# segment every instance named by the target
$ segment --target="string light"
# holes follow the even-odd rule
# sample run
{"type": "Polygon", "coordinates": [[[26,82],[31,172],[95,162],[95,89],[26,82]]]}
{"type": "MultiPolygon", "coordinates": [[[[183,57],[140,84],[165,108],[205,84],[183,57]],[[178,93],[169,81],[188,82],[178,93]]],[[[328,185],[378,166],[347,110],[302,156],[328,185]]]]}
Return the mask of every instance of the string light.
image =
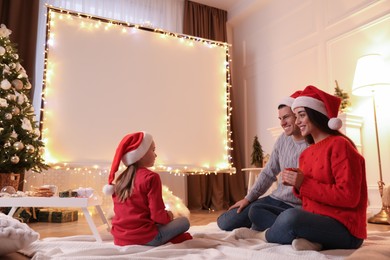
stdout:
{"type": "MultiPolygon", "coordinates": [[[[46,39],[44,69],[44,74],[42,92],[41,115],[41,123],[40,128],[46,147],[49,142],[49,129],[45,128],[45,119],[51,116],[45,109],[46,97],[50,95],[50,86],[52,77],[55,75],[55,64],[49,62],[48,58],[49,48],[55,46],[55,34],[50,31],[56,24],[56,19],[63,20],[69,20],[80,19],[79,28],[87,30],[106,30],[119,29],[120,32],[125,34],[134,33],[138,30],[143,30],[160,34],[161,38],[172,37],[179,39],[184,44],[194,47],[194,43],[201,43],[210,48],[220,47],[225,49],[226,59],[224,64],[226,76],[226,83],[222,85],[225,90],[224,105],[226,112],[226,116],[222,121],[223,126],[222,131],[226,132],[226,139],[223,144],[226,151],[224,158],[227,161],[212,167],[208,166],[203,168],[199,167],[181,166],[177,167],[171,166],[157,166],[153,168],[157,171],[161,171],[168,172],[177,176],[182,176],[190,174],[207,174],[227,173],[234,174],[235,172],[233,165],[231,153],[233,149],[232,147],[233,139],[232,141],[231,121],[232,111],[230,95],[231,87],[230,65],[231,61],[229,50],[230,45],[224,42],[215,41],[188,35],[169,32],[158,28],[153,29],[150,23],[143,25],[136,24],[99,17],[89,15],[47,5],[48,6],[46,39]]],[[[73,167],[63,164],[58,164],[59,160],[51,156],[50,152],[46,148],[45,157],[45,161],[51,165],[53,165],[52,169],[57,170],[68,170],[83,173],[88,172],[90,168],[97,170],[102,170],[104,166],[94,165],[88,166],[85,168],[73,167]]]]}

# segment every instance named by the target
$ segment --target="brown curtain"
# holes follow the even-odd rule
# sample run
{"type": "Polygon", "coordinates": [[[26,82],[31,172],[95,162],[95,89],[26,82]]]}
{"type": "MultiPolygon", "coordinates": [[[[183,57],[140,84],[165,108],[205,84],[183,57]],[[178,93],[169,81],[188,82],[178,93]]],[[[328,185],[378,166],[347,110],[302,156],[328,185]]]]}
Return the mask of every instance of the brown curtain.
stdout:
{"type": "MultiPolygon", "coordinates": [[[[38,24],[39,6],[39,0],[0,0],[0,24],[4,24],[7,28],[11,30],[10,40],[15,44],[21,61],[21,65],[25,68],[30,81],[32,84],[32,88],[30,94],[31,99],[33,96],[35,77],[35,70],[36,48],[38,24]]],[[[24,174],[21,174],[21,181],[19,186],[19,190],[23,190],[23,186],[24,174]]]]}
{"type": "MultiPolygon", "coordinates": [[[[188,207],[191,209],[206,209],[219,210],[226,209],[231,205],[245,196],[245,176],[241,171],[241,160],[239,156],[239,148],[233,146],[233,163],[237,170],[237,173],[232,175],[223,173],[206,175],[188,175],[188,207]]],[[[217,41],[227,42],[227,31],[226,29],[227,15],[226,11],[201,4],[185,0],[183,32],[185,34],[217,41]]],[[[232,138],[235,140],[234,121],[234,113],[231,122],[233,134],[232,138]]],[[[231,95],[232,104],[234,108],[234,91],[231,95]]]]}
{"type": "MultiPolygon", "coordinates": [[[[21,64],[25,69],[32,85],[35,81],[35,68],[36,48],[38,24],[39,6],[39,0],[0,0],[0,23],[5,25],[13,32],[10,36],[10,40],[17,45],[18,54],[21,60],[21,64]]],[[[31,95],[32,96],[34,86],[32,86],[31,95]]]]}

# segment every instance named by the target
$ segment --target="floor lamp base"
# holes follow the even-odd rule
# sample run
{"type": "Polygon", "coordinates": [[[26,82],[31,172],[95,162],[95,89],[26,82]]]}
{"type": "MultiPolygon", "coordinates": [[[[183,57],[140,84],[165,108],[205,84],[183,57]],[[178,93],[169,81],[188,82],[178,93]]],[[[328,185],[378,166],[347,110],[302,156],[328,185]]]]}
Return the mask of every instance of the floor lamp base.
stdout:
{"type": "Polygon", "coordinates": [[[369,224],[370,223],[377,224],[381,224],[390,225],[390,216],[388,212],[386,211],[384,207],[383,207],[380,212],[373,216],[368,219],[369,224]]]}

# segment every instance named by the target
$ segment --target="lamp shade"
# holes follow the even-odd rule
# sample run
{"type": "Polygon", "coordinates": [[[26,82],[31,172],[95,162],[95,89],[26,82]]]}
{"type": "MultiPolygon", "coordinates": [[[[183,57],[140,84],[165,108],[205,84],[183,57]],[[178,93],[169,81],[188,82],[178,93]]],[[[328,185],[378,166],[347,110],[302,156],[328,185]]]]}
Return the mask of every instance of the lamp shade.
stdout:
{"type": "Polygon", "coordinates": [[[388,75],[390,75],[390,71],[386,72],[386,68],[383,60],[380,54],[370,54],[361,57],[358,59],[354,76],[353,84],[352,89],[352,94],[359,96],[369,96],[373,95],[375,91],[385,90],[386,89],[390,90],[390,79],[388,75]]]}

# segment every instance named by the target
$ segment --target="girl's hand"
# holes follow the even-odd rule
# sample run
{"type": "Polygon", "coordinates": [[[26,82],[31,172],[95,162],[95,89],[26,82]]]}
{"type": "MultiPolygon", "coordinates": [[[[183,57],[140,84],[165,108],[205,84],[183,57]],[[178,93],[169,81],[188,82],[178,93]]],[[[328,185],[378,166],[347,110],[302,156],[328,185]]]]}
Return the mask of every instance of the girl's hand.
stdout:
{"type": "Polygon", "coordinates": [[[168,215],[170,218],[170,220],[173,220],[174,218],[173,213],[171,211],[167,210],[168,215]]]}
{"type": "Polygon", "coordinates": [[[297,190],[299,190],[304,178],[304,174],[303,173],[300,169],[296,168],[287,168],[282,171],[282,180],[284,185],[294,186],[297,190]]]}

